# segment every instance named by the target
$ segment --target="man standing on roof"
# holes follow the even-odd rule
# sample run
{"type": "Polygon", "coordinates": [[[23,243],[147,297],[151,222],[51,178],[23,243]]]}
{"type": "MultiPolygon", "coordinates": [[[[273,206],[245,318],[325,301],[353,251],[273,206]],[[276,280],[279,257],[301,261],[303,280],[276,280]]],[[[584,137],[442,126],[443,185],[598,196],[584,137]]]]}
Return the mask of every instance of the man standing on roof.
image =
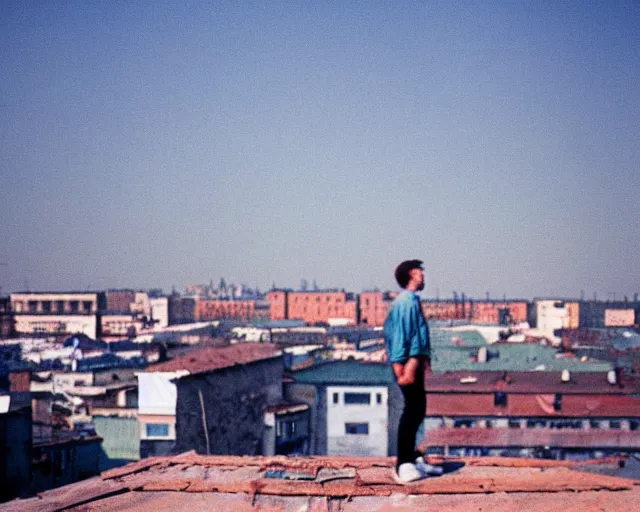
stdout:
{"type": "Polygon", "coordinates": [[[384,336],[388,361],[391,363],[394,375],[404,397],[404,407],[398,427],[397,461],[393,477],[400,483],[406,483],[432,475],[442,474],[442,467],[427,464],[423,456],[415,448],[417,432],[424,419],[426,411],[426,398],[424,386],[424,373],[431,370],[431,352],[428,326],[421,309],[418,292],[424,289],[424,272],[421,260],[407,260],[399,264],[395,271],[395,278],[403,290],[395,299],[390,309],[384,324],[384,336]]]}

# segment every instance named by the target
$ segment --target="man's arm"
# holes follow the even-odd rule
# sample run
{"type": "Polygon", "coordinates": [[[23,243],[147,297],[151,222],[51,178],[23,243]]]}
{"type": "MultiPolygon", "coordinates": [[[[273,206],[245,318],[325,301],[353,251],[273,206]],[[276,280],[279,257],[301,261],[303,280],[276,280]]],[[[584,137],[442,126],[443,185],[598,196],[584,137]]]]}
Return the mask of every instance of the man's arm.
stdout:
{"type": "Polygon", "coordinates": [[[393,363],[392,367],[397,381],[398,385],[403,386],[413,384],[416,380],[417,371],[420,366],[418,358],[413,357],[408,359],[406,363],[393,363]]]}
{"type": "MultiPolygon", "coordinates": [[[[409,358],[406,363],[393,363],[392,366],[398,385],[403,386],[412,384],[416,381],[417,373],[421,367],[419,358],[409,358]]],[[[431,362],[431,358],[427,357],[423,359],[422,371],[430,375],[432,373],[431,362]]]]}

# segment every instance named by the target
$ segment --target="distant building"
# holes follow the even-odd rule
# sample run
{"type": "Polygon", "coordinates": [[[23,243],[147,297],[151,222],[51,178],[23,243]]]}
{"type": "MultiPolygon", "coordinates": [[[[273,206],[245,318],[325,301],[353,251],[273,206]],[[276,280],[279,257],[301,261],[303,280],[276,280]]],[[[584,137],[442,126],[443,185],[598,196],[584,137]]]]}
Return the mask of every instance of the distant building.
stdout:
{"type": "Polygon", "coordinates": [[[5,338],[12,336],[14,332],[14,328],[13,315],[11,309],[11,305],[9,297],[0,298],[0,337],[5,338]]]}
{"type": "Polygon", "coordinates": [[[285,320],[289,319],[288,312],[288,291],[284,290],[273,290],[267,293],[267,299],[270,309],[270,320],[275,321],[285,320]]]}
{"type": "Polygon", "coordinates": [[[584,328],[598,328],[628,326],[638,326],[640,323],[640,303],[635,296],[634,300],[612,301],[580,301],[579,327],[584,328]]]}
{"type": "Polygon", "coordinates": [[[12,311],[17,314],[69,315],[95,315],[103,309],[104,305],[104,293],[57,293],[35,292],[26,292],[24,293],[14,293],[10,294],[10,299],[12,311]]]}
{"type": "Polygon", "coordinates": [[[197,299],[195,306],[195,320],[198,322],[202,321],[228,319],[232,319],[244,321],[250,321],[255,317],[256,307],[256,300],[228,300],[206,299],[197,299]]]}
{"type": "Polygon", "coordinates": [[[281,320],[285,319],[302,320],[309,325],[338,323],[355,325],[358,321],[358,311],[357,298],[354,294],[341,291],[299,291],[301,292],[273,290],[266,295],[271,307],[271,320],[281,320]]]}
{"type": "Polygon", "coordinates": [[[182,297],[178,294],[172,294],[168,300],[168,317],[169,325],[184,324],[194,323],[196,315],[196,299],[192,297],[182,297]]]}
{"type": "Polygon", "coordinates": [[[113,340],[131,338],[135,338],[137,334],[145,328],[145,323],[134,314],[129,313],[127,314],[105,314],[100,316],[101,338],[106,341],[113,340]]]}
{"type": "Polygon", "coordinates": [[[19,334],[37,335],[42,334],[63,336],[80,332],[95,339],[98,334],[98,328],[97,315],[105,308],[105,295],[101,293],[61,293],[27,292],[10,294],[11,308],[15,316],[15,331],[19,334]]]}
{"type": "Polygon", "coordinates": [[[360,324],[372,326],[383,326],[388,310],[395,294],[379,292],[364,292],[360,294],[359,303],[359,310],[360,324]]]}
{"type": "Polygon", "coordinates": [[[559,345],[561,341],[560,333],[562,329],[573,329],[578,327],[579,323],[579,303],[554,299],[535,299],[537,328],[547,339],[552,341],[555,345],[559,345]]]}
{"type": "Polygon", "coordinates": [[[161,329],[167,327],[169,324],[169,301],[167,297],[153,297],[149,299],[150,311],[150,318],[153,322],[153,327],[161,329]]]}
{"type": "Polygon", "coordinates": [[[131,304],[135,302],[135,291],[128,289],[120,289],[118,290],[108,290],[106,293],[106,312],[113,314],[127,314],[131,313],[131,304]]]}

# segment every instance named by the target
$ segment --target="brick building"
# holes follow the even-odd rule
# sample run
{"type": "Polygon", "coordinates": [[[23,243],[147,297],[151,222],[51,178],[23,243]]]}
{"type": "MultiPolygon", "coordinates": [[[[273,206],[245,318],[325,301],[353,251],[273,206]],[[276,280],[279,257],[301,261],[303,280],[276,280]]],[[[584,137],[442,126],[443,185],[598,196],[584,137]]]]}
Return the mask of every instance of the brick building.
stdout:
{"type": "Polygon", "coordinates": [[[286,319],[301,320],[311,325],[320,323],[327,324],[334,322],[343,322],[349,324],[358,324],[358,303],[356,295],[342,291],[301,291],[300,292],[273,290],[266,295],[270,304],[272,320],[281,320],[286,319]]]}
{"type": "Polygon", "coordinates": [[[197,299],[195,306],[195,321],[203,321],[223,319],[234,319],[244,321],[248,321],[254,319],[256,314],[256,300],[229,300],[207,299],[197,299]]]}
{"type": "Polygon", "coordinates": [[[118,290],[108,290],[106,293],[106,310],[110,313],[129,314],[131,311],[131,306],[135,301],[136,297],[136,293],[134,290],[124,289],[118,290]]]}
{"type": "Polygon", "coordinates": [[[428,395],[425,426],[426,445],[443,454],[528,456],[560,459],[571,458],[597,458],[620,452],[634,452],[640,449],[640,401],[638,397],[639,381],[628,379],[611,384],[606,373],[526,372],[449,372],[427,376],[424,386],[428,395]]]}

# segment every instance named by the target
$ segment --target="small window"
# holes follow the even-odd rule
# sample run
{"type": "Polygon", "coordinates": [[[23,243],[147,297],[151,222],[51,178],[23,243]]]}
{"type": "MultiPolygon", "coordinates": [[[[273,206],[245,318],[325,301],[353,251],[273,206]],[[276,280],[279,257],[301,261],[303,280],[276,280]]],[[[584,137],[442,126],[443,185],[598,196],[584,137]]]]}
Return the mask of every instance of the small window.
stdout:
{"type": "Polygon", "coordinates": [[[378,405],[382,404],[382,395],[381,393],[377,393],[376,396],[376,401],[378,405]]]}
{"type": "Polygon", "coordinates": [[[78,313],[79,311],[79,301],[70,301],[69,304],[69,308],[71,313],[78,313]]]}
{"type": "Polygon", "coordinates": [[[512,419],[508,420],[508,427],[511,428],[520,428],[520,420],[519,420],[512,419]]]}
{"type": "Polygon", "coordinates": [[[146,424],[146,432],[147,436],[152,437],[167,437],[169,434],[169,424],[146,424]]]}
{"type": "Polygon", "coordinates": [[[84,312],[89,313],[91,313],[93,304],[92,301],[84,301],[83,304],[83,308],[84,312]]]}
{"type": "Polygon", "coordinates": [[[496,392],[494,395],[494,406],[505,407],[507,406],[507,394],[503,392],[496,392]]]}
{"type": "Polygon", "coordinates": [[[589,423],[590,423],[590,428],[593,429],[599,429],[600,427],[600,422],[599,420],[595,420],[591,419],[589,423]]]}
{"type": "Polygon", "coordinates": [[[369,432],[368,423],[345,423],[345,433],[351,435],[368,435],[369,432]]]}
{"type": "Polygon", "coordinates": [[[371,401],[371,397],[370,393],[356,393],[353,392],[349,393],[344,393],[344,403],[347,405],[370,405],[371,401]]]}
{"type": "Polygon", "coordinates": [[[556,392],[553,404],[554,410],[555,411],[561,411],[562,407],[562,394],[556,392]]]}
{"type": "Polygon", "coordinates": [[[618,420],[610,420],[609,425],[611,430],[612,429],[616,429],[616,430],[621,428],[621,422],[618,420]]]}
{"type": "Polygon", "coordinates": [[[339,402],[339,393],[333,393],[333,404],[338,404],[339,402]]]}
{"type": "Polygon", "coordinates": [[[28,304],[28,309],[30,313],[35,313],[37,310],[37,301],[29,301],[28,304]]]}

